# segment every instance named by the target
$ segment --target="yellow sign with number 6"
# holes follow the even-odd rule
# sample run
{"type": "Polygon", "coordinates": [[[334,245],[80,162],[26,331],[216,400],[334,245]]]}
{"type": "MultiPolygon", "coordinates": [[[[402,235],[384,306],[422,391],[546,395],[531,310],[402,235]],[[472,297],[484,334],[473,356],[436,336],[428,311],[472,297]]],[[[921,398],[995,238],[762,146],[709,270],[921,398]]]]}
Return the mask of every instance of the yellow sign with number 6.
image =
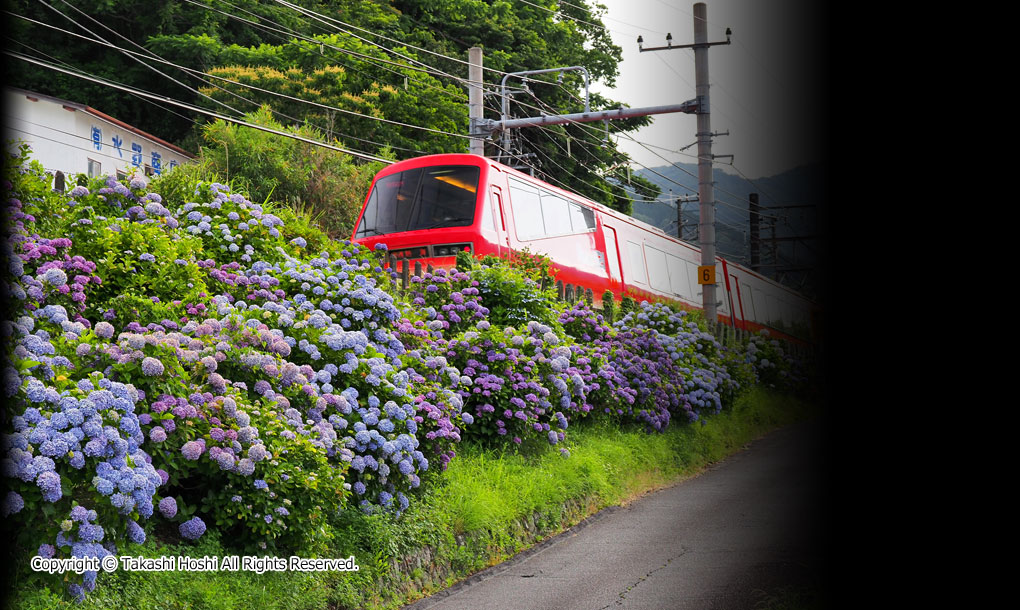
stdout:
{"type": "Polygon", "coordinates": [[[716,271],[715,266],[698,266],[698,283],[702,285],[712,284],[716,284],[715,271],[716,271]]]}

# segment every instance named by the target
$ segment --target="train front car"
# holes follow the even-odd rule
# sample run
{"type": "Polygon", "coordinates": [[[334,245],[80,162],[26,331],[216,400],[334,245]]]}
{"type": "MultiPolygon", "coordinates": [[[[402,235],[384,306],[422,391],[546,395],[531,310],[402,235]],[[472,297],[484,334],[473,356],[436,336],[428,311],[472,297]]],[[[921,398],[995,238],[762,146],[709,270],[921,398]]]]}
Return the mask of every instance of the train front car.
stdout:
{"type": "Polygon", "coordinates": [[[499,254],[498,238],[481,228],[493,224],[484,222],[488,206],[484,205],[489,166],[484,158],[466,154],[448,154],[423,157],[395,163],[377,174],[367,197],[351,240],[370,248],[384,243],[400,268],[405,259],[411,265],[419,261],[422,267],[449,268],[454,266],[457,252],[465,249],[475,255],[499,254]]]}

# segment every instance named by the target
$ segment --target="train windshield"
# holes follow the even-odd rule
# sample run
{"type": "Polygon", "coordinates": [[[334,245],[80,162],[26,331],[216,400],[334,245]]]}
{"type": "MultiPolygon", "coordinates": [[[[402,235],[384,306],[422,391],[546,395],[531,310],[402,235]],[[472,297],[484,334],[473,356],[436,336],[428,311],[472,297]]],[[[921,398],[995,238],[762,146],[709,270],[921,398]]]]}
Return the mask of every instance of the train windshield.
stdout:
{"type": "Polygon", "coordinates": [[[356,238],[360,238],[392,233],[447,227],[469,226],[473,223],[475,214],[480,168],[476,166],[451,166],[422,167],[397,173],[378,179],[368,198],[362,219],[355,234],[356,238]]]}

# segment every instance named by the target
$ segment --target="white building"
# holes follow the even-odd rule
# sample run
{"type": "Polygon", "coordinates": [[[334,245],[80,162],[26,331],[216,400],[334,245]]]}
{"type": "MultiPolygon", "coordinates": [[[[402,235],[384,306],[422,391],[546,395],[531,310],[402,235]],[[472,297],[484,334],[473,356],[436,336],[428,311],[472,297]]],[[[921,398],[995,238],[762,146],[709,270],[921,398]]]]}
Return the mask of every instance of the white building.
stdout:
{"type": "Polygon", "coordinates": [[[187,151],[88,106],[12,87],[4,87],[4,143],[9,150],[16,152],[21,143],[28,143],[32,150],[32,158],[39,160],[47,170],[55,175],[59,172],[69,177],[82,172],[90,176],[115,175],[119,178],[140,169],[147,175],[158,175],[195,157],[187,151]]]}

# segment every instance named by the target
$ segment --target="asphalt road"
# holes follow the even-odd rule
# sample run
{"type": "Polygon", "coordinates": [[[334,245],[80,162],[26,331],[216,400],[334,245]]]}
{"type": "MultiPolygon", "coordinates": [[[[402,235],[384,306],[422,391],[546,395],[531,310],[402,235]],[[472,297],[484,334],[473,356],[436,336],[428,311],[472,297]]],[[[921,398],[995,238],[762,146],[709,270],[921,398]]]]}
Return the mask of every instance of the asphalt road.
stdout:
{"type": "Polygon", "coordinates": [[[745,450],[719,463],[697,477],[638,499],[625,507],[606,509],[578,527],[546,541],[531,551],[410,606],[406,610],[519,610],[686,609],[709,610],[750,609],[762,600],[761,591],[773,594],[787,587],[807,587],[821,592],[824,550],[823,458],[824,439],[820,425],[808,423],[784,428],[750,444],[745,450]]]}

